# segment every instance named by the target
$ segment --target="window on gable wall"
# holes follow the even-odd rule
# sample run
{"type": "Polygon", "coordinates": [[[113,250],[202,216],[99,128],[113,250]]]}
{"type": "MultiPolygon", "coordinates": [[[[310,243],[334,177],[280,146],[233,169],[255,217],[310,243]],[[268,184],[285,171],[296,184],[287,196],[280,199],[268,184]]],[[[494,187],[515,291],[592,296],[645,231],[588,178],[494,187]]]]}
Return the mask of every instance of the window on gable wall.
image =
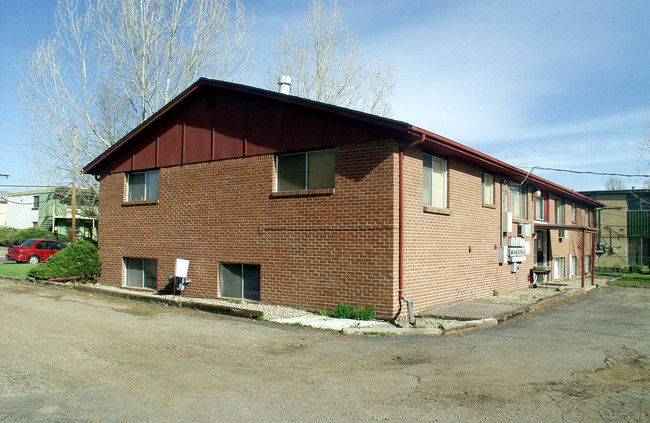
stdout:
{"type": "Polygon", "coordinates": [[[511,206],[514,219],[527,219],[527,214],[526,210],[527,208],[527,191],[526,187],[518,184],[513,184],[511,187],[511,206]]]}
{"type": "Polygon", "coordinates": [[[447,164],[446,160],[426,154],[423,157],[423,201],[424,205],[441,208],[447,208],[447,164]]]}
{"type": "Polygon", "coordinates": [[[335,151],[332,149],[299,153],[283,154],[277,155],[277,191],[286,191],[330,188],[334,188],[335,182],[335,151]]]}
{"type": "Polygon", "coordinates": [[[482,202],[485,204],[494,204],[494,191],[493,174],[483,173],[482,176],[482,182],[483,189],[482,202]]]}
{"type": "Polygon", "coordinates": [[[129,202],[140,201],[150,201],[157,200],[159,196],[159,171],[157,170],[152,171],[132,173],[128,175],[128,189],[127,198],[129,202]]]}
{"type": "Polygon", "coordinates": [[[565,204],[563,199],[556,198],[555,203],[555,223],[559,225],[564,225],[565,223],[565,204]]]}

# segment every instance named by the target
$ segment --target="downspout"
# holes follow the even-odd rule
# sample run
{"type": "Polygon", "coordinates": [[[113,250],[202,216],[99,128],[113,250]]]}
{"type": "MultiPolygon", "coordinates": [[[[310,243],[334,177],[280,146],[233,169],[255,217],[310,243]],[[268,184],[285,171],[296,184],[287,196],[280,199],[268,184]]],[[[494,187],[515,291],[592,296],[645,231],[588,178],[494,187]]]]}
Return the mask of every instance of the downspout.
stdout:
{"type": "Polygon", "coordinates": [[[404,288],[404,163],[404,153],[408,150],[421,144],[425,141],[425,135],[421,133],[420,139],[412,142],[399,150],[399,180],[398,197],[399,195],[398,214],[399,218],[398,225],[398,238],[399,242],[398,253],[398,299],[400,302],[400,311],[401,309],[401,300],[405,301],[407,304],[409,319],[409,323],[415,325],[415,320],[412,300],[405,298],[403,294],[404,288]]]}

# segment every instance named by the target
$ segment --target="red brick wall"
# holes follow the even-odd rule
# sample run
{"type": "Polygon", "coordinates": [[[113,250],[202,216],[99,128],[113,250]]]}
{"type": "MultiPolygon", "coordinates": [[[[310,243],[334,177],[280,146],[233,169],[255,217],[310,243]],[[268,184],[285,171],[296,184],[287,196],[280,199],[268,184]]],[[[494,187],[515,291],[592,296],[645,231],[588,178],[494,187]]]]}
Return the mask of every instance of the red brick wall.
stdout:
{"type": "MultiPolygon", "coordinates": [[[[397,142],[386,141],[336,146],[335,192],[324,195],[300,196],[274,196],[275,170],[274,155],[266,155],[162,168],[160,172],[160,191],[158,204],[124,206],[125,174],[108,175],[102,179],[100,194],[100,254],[103,264],[102,282],[119,286],[124,282],[123,256],[158,259],[158,288],[162,290],[173,271],[176,258],[190,259],[190,283],[184,295],[202,297],[220,297],[219,262],[261,265],[261,301],[300,307],[313,311],[346,303],[356,306],[373,306],[379,318],[392,318],[398,309],[398,182],[399,158],[397,142]]],[[[422,189],[422,151],[416,148],[408,151],[404,158],[405,228],[404,297],[414,301],[417,312],[436,305],[529,287],[534,258],[533,236],[526,237],[532,251],[517,273],[512,273],[510,263],[499,264],[499,245],[509,243],[500,230],[502,210],[510,210],[510,192],[501,175],[494,175],[494,207],[482,203],[482,169],[458,160],[448,159],[448,208],[439,214],[423,210],[422,189]]],[[[551,230],[549,261],[558,256],[565,257],[568,275],[568,254],[581,254],[581,238],[578,232],[559,242],[558,230],[551,230]]],[[[533,223],[533,195],[528,189],[528,219],[515,222],[511,236],[517,236],[517,223],[533,223]]],[[[566,223],[571,224],[571,202],[566,202],[566,223]]],[[[554,223],[554,204],[552,200],[549,205],[549,223],[554,223]]],[[[584,222],[584,211],[582,207],[576,223],[584,222]]],[[[587,252],[591,251],[590,238],[587,234],[587,252]]]]}
{"type": "MultiPolygon", "coordinates": [[[[499,248],[501,244],[501,175],[494,175],[494,207],[484,206],[482,199],[482,169],[455,159],[447,159],[447,192],[448,208],[442,213],[431,213],[423,210],[422,186],[422,150],[414,149],[407,152],[404,160],[405,174],[405,230],[406,234],[404,296],[414,301],[417,312],[436,305],[491,295],[495,290],[501,292],[524,288],[529,285],[529,276],[534,258],[531,254],[516,273],[511,273],[510,264],[499,265],[499,248]]],[[[529,192],[528,211],[529,219],[522,222],[532,223],[532,197],[529,192]]],[[[506,210],[510,209],[510,197],[508,193],[503,199],[506,210]]],[[[517,226],[513,224],[514,230],[509,236],[517,236],[517,226]]],[[[531,244],[531,251],[533,247],[533,237],[525,237],[531,244]]],[[[508,243],[507,237],[503,237],[504,246],[508,243]]]]}
{"type": "MultiPolygon", "coordinates": [[[[552,271],[548,278],[551,280],[563,280],[569,278],[569,265],[570,267],[569,255],[576,256],[576,267],[574,271],[573,279],[580,278],[582,270],[583,239],[581,230],[570,230],[568,234],[570,238],[563,238],[560,230],[549,230],[549,251],[548,258],[552,271]],[[555,278],[553,270],[556,264],[554,259],[564,257],[564,278],[555,278]]],[[[572,209],[573,205],[572,201],[565,199],[564,216],[564,221],[566,225],[586,226],[586,221],[585,216],[586,210],[585,206],[576,202],[576,220],[572,220],[572,209]]],[[[557,223],[556,216],[556,202],[560,199],[551,195],[549,201],[549,223],[557,223]]],[[[597,235],[586,233],[584,239],[584,253],[589,256],[592,251],[592,238],[597,235]]],[[[590,273],[590,269],[586,269],[586,273],[590,273]]],[[[585,283],[591,283],[586,278],[585,283]]]]}
{"type": "Polygon", "coordinates": [[[343,302],[359,306],[373,306],[381,318],[392,317],[396,309],[396,275],[395,248],[397,193],[395,185],[397,178],[397,143],[389,141],[347,145],[336,147],[336,173],[334,193],[326,195],[282,197],[274,197],[275,167],[273,154],[164,168],[160,169],[159,203],[151,205],[123,206],[125,195],[125,174],[108,175],[102,179],[100,194],[100,254],[103,264],[102,283],[120,286],[124,280],[123,256],[158,259],[158,288],[162,290],[173,271],[176,258],[190,259],[189,277],[192,281],[183,295],[201,297],[216,297],[220,295],[219,262],[257,264],[261,265],[261,301],[300,307],[313,311],[325,308],[330,309],[343,302]]]}

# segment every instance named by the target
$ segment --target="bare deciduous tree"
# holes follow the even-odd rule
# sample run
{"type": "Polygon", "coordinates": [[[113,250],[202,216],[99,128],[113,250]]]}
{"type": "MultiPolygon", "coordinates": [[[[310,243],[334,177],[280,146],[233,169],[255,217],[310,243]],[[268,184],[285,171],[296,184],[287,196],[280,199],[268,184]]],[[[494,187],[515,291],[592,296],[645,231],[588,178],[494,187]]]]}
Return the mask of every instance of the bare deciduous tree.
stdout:
{"type": "Polygon", "coordinates": [[[269,73],[269,89],[275,89],[278,77],[282,75],[289,75],[292,79],[292,94],[314,100],[386,116],[391,114],[390,98],[394,88],[392,67],[386,62],[379,59],[372,60],[361,54],[357,38],[344,27],[337,1],[325,9],[323,0],[313,0],[303,22],[297,30],[285,29],[276,43],[274,54],[275,58],[275,66],[269,73]]]}
{"type": "Polygon", "coordinates": [[[610,176],[606,181],[605,180],[604,186],[606,190],[622,190],[626,189],[626,185],[624,181],[619,177],[610,176]]]}
{"type": "Polygon", "coordinates": [[[53,182],[69,181],[71,173],[80,177],[87,186],[96,189],[94,178],[79,174],[79,169],[178,94],[200,76],[231,80],[243,80],[250,71],[253,50],[249,39],[254,17],[246,13],[241,0],[114,0],[59,0],[52,35],[27,54],[18,66],[22,77],[19,98],[32,123],[34,137],[38,140],[40,167],[43,176],[53,182]]]}

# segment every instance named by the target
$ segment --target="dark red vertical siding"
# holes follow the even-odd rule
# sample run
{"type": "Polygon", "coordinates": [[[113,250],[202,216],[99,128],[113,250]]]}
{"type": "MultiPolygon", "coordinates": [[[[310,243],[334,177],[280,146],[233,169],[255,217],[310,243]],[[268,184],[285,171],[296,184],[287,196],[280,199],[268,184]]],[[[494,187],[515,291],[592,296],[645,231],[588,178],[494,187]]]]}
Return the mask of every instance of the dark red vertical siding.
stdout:
{"type": "Polygon", "coordinates": [[[206,110],[205,100],[200,97],[193,102],[187,105],[181,117],[185,124],[184,153],[184,163],[192,163],[210,161],[212,156],[212,130],[212,111],[206,110]]]}
{"type": "Polygon", "coordinates": [[[246,155],[258,155],[271,153],[282,151],[283,107],[278,107],[277,103],[273,103],[264,99],[252,99],[248,105],[248,111],[246,119],[247,123],[247,138],[246,155]]]}
{"type": "Polygon", "coordinates": [[[229,93],[222,93],[215,102],[214,114],[213,137],[214,145],[212,159],[215,160],[244,156],[244,146],[246,119],[246,101],[240,96],[236,96],[229,93]]]}

